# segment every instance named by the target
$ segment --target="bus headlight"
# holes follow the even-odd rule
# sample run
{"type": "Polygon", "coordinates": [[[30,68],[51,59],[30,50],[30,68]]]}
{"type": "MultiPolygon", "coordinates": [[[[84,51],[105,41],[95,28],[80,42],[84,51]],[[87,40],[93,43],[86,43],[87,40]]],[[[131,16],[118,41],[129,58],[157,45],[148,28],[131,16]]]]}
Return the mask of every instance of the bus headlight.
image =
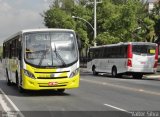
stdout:
{"type": "Polygon", "coordinates": [[[79,68],[78,68],[72,72],[69,77],[70,78],[74,77],[75,76],[79,73],[79,68]]]}
{"type": "Polygon", "coordinates": [[[29,77],[35,79],[35,78],[34,74],[33,74],[27,70],[24,69],[24,74],[29,77]]]}

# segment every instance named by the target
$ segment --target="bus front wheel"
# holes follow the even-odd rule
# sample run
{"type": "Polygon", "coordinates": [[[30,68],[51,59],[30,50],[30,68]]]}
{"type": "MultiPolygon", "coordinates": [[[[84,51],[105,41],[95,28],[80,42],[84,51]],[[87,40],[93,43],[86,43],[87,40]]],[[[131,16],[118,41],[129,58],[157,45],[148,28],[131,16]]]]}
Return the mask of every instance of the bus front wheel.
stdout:
{"type": "Polygon", "coordinates": [[[112,69],[112,77],[117,78],[117,69],[118,68],[114,67],[112,69]]]}
{"type": "Polygon", "coordinates": [[[93,75],[98,75],[98,72],[96,72],[96,67],[94,65],[92,68],[93,75]]]}

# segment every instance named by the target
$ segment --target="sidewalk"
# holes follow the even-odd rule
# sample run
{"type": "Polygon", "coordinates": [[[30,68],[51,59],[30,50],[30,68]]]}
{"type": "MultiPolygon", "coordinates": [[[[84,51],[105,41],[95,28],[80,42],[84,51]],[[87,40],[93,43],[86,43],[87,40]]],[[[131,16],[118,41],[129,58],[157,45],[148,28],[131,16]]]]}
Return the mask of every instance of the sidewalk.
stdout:
{"type": "Polygon", "coordinates": [[[145,75],[144,74],[144,78],[155,78],[160,79],[160,72],[156,72],[155,74],[145,75]]]}

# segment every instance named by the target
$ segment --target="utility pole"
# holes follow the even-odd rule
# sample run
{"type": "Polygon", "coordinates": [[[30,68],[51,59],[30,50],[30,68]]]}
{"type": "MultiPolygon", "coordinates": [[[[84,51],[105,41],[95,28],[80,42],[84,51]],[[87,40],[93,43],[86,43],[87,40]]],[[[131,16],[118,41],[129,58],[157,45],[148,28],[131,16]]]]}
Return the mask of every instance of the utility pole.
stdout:
{"type": "Polygon", "coordinates": [[[97,17],[96,12],[97,6],[97,2],[98,1],[94,0],[94,46],[96,46],[96,42],[97,32],[97,22],[96,15],[97,17]]]}
{"type": "MultiPolygon", "coordinates": [[[[94,29],[92,26],[89,22],[87,22],[92,28],[94,32],[94,36],[93,39],[94,46],[96,46],[96,42],[97,32],[97,17],[96,19],[97,15],[96,11],[97,9],[97,5],[98,3],[102,3],[102,0],[98,2],[96,1],[98,0],[94,0],[94,2],[88,2],[85,6],[88,4],[94,4],[94,29]]],[[[73,18],[78,18],[83,20],[86,21],[86,20],[79,17],[74,17],[76,16],[72,17],[73,18]]]]}

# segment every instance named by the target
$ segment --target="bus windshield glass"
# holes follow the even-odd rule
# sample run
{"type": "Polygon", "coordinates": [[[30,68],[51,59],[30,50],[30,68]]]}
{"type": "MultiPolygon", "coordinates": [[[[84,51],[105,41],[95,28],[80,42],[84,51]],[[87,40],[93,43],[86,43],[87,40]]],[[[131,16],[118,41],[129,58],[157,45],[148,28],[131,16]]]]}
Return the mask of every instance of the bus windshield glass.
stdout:
{"type": "Polygon", "coordinates": [[[133,52],[134,54],[143,55],[143,54],[146,55],[155,55],[156,51],[156,45],[133,45],[133,52]]]}
{"type": "Polygon", "coordinates": [[[51,32],[45,33],[33,33],[25,34],[25,39],[26,43],[25,50],[25,58],[26,62],[31,63],[29,64],[35,65],[41,67],[62,67],[73,63],[78,60],[77,50],[76,45],[76,40],[74,34],[71,32],[51,32]]]}

